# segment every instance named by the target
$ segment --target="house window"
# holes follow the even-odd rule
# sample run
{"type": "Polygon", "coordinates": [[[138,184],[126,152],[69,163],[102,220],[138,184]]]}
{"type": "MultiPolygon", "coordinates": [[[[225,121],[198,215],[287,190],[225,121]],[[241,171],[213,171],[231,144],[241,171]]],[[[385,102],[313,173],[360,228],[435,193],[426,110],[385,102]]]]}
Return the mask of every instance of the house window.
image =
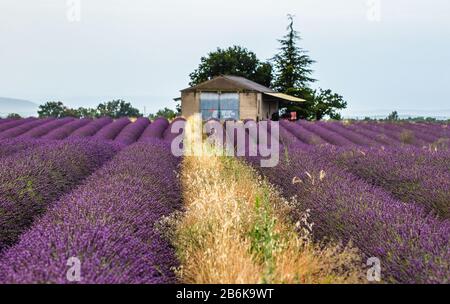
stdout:
{"type": "Polygon", "coordinates": [[[220,119],[219,112],[219,97],[220,95],[216,93],[201,93],[200,98],[200,108],[203,120],[208,120],[213,118],[216,119],[220,119]]]}
{"type": "Polygon", "coordinates": [[[240,105],[238,93],[201,93],[200,98],[200,108],[202,115],[203,120],[215,119],[228,120],[239,120],[239,105],[240,105]]]}
{"type": "Polygon", "coordinates": [[[237,93],[222,93],[220,96],[220,119],[227,120],[239,120],[240,118],[239,111],[240,105],[239,98],[239,94],[237,93]]]}

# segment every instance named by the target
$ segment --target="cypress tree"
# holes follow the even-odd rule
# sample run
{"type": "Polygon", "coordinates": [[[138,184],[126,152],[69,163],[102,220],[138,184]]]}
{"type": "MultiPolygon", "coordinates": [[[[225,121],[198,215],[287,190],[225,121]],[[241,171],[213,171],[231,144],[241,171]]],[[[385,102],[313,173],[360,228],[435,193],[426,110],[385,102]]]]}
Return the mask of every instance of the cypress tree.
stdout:
{"type": "Polygon", "coordinates": [[[281,46],[279,53],[273,58],[274,66],[276,71],[274,84],[274,88],[280,92],[287,93],[294,89],[299,90],[307,88],[309,84],[317,81],[310,76],[313,72],[310,66],[315,62],[308,56],[307,51],[298,46],[298,43],[301,39],[300,35],[294,28],[294,20],[292,15],[288,15],[289,23],[287,28],[288,32],[282,39],[278,40],[280,42],[281,46]]]}

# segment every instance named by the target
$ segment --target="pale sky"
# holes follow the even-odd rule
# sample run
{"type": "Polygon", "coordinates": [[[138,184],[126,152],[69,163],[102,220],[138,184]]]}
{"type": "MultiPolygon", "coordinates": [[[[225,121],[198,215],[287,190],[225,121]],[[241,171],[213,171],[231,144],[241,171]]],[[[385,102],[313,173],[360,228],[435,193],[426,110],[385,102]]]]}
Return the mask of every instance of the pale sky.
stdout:
{"type": "Polygon", "coordinates": [[[310,51],[310,56],[317,61],[313,68],[320,87],[329,88],[343,95],[350,103],[346,115],[360,115],[401,110],[450,115],[450,99],[447,94],[450,83],[450,0],[381,0],[380,21],[369,18],[369,5],[367,0],[229,0],[225,1],[201,0],[81,0],[80,22],[69,22],[67,0],[0,0],[0,96],[25,99],[40,103],[51,100],[61,100],[72,106],[92,106],[112,98],[124,98],[148,113],[165,106],[174,107],[173,97],[178,97],[180,89],[187,87],[189,80],[188,75],[198,66],[200,57],[219,47],[227,47],[235,44],[244,46],[256,53],[263,60],[273,57],[279,46],[277,40],[285,33],[288,13],[296,15],[296,26],[303,38],[301,46],[310,51]]]}

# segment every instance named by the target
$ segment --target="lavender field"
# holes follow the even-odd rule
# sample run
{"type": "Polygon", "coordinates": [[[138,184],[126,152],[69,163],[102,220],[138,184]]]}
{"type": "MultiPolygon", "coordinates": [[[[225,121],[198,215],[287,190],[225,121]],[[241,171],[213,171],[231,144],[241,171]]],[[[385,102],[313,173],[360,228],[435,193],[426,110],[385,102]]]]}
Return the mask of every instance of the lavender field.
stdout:
{"type": "MultiPolygon", "coordinates": [[[[41,119],[0,119],[0,283],[139,283],[154,284],[183,282],[179,269],[179,257],[184,254],[169,238],[160,223],[172,215],[182,213],[184,192],[180,180],[183,158],[171,155],[171,142],[178,134],[171,134],[171,123],[162,117],[152,121],[142,118],[132,121],[127,118],[115,120],[108,118],[92,119],[41,119]],[[81,262],[81,277],[71,280],[69,260],[74,257],[81,262]]],[[[244,161],[276,188],[285,200],[296,197],[294,205],[286,215],[286,221],[302,221],[305,210],[309,210],[313,242],[320,244],[336,242],[353,245],[362,262],[356,266],[362,268],[368,258],[377,257],[382,263],[382,283],[450,283],[450,126],[443,124],[353,122],[301,122],[280,121],[280,163],[272,168],[261,168],[260,157],[244,157],[244,161]]]]}

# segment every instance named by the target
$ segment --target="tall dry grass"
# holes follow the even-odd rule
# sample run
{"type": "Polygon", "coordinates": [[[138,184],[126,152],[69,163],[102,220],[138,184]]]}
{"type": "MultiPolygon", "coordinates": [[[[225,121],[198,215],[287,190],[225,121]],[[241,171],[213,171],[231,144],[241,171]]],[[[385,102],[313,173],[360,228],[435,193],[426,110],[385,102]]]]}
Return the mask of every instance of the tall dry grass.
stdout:
{"type": "MultiPolygon", "coordinates": [[[[288,216],[292,204],[282,198],[274,188],[258,176],[255,171],[237,159],[211,155],[185,157],[182,167],[181,175],[185,211],[168,220],[173,229],[170,234],[181,264],[178,273],[181,282],[198,284],[235,283],[353,283],[361,282],[362,274],[362,263],[355,249],[334,245],[315,245],[311,240],[311,232],[312,224],[308,223],[308,212],[304,213],[302,221],[295,223],[291,223],[288,216]]],[[[197,152],[209,149],[199,142],[192,143],[194,128],[188,129],[185,143],[197,152]]]]}

